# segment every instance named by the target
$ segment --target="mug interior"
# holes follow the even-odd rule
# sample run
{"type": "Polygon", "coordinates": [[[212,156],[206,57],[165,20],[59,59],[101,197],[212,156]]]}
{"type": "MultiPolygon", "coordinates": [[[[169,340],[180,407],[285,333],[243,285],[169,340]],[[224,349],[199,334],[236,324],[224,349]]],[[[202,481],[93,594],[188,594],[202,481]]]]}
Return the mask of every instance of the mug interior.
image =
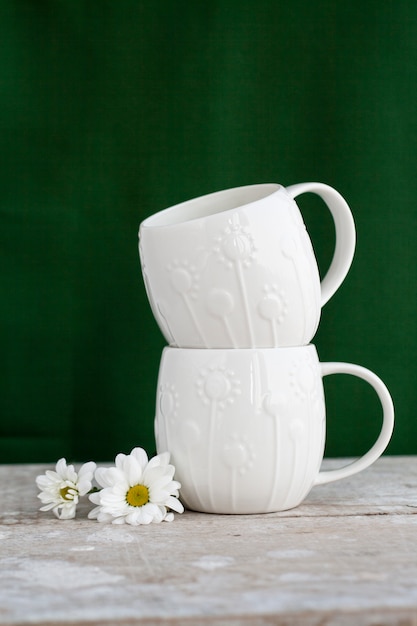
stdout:
{"type": "Polygon", "coordinates": [[[213,193],[206,195],[172,206],[153,215],[141,222],[143,227],[155,227],[168,226],[194,220],[234,209],[262,199],[277,191],[281,186],[273,183],[265,183],[267,184],[252,185],[234,188],[213,193]]]}

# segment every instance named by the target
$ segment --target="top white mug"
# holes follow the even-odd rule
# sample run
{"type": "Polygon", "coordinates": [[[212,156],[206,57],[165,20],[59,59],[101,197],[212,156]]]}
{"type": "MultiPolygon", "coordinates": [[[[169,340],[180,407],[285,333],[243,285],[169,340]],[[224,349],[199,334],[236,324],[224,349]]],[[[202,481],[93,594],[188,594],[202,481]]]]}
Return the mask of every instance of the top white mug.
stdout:
{"type": "Polygon", "coordinates": [[[308,182],[285,187],[277,184],[262,184],[239,187],[210,194],[165,209],[144,220],[139,228],[139,250],[145,287],[154,316],[169,345],[186,348],[232,348],[296,346],[309,344],[317,330],[322,306],[329,300],[344,280],[352,262],[355,248],[355,227],[351,211],[342,196],[331,187],[322,183],[308,182]],[[300,212],[294,198],[305,192],[313,192],[324,200],[334,219],[336,241],[333,259],[321,283],[315,255],[300,212]]]}

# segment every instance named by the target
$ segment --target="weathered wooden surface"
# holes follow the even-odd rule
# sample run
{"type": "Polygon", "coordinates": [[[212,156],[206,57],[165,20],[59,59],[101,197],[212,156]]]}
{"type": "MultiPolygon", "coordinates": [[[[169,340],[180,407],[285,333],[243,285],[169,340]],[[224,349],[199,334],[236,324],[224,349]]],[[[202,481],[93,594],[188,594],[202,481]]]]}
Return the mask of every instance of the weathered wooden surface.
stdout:
{"type": "MultiPolygon", "coordinates": [[[[182,624],[228,626],[247,625],[326,626],[417,626],[417,457],[384,457],[369,469],[350,479],[315,488],[302,506],[284,513],[250,516],[218,516],[187,512],[170,523],[140,527],[103,525],[86,519],[89,504],[80,508],[76,521],[58,521],[51,514],[39,512],[34,477],[45,470],[45,466],[0,466],[0,624],[89,625],[182,624]]],[[[342,463],[325,461],[327,468],[342,463]]]]}

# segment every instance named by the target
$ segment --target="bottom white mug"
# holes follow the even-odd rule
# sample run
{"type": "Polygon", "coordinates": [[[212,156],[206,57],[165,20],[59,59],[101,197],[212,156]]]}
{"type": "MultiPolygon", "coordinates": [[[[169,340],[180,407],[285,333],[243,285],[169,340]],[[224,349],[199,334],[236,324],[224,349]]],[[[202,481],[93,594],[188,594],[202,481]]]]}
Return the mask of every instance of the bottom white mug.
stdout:
{"type": "Polygon", "coordinates": [[[391,396],[381,379],[368,369],[349,363],[320,363],[314,345],[297,347],[258,349],[195,349],[165,348],[161,359],[158,382],[155,425],[157,452],[169,451],[176,470],[176,478],[181,484],[180,497],[186,507],[193,510],[211,513],[242,514],[274,512],[292,508],[300,504],[312,487],[352,475],[364,469],[374,462],[386,448],[393,430],[394,410],[391,396]],[[383,409],[382,427],[376,442],[366,454],[345,467],[325,472],[320,471],[325,441],[325,403],[322,377],[336,373],[350,374],[365,380],[375,389],[383,409]]]}

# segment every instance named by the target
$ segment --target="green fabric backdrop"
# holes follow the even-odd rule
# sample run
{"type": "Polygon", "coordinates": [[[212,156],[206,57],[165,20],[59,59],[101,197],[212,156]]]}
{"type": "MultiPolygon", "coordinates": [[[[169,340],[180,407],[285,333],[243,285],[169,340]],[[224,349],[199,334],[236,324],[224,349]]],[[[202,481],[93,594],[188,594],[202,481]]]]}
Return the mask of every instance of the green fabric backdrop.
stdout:
{"type": "MultiPolygon", "coordinates": [[[[137,252],[137,232],[140,221],[155,211],[192,197],[232,186],[263,182],[293,183],[314,180],[329,183],[343,194],[353,210],[358,235],[355,259],[346,281],[323,310],[320,328],[314,340],[322,360],[352,361],[373,369],[389,386],[396,408],[396,430],[388,451],[393,454],[417,453],[416,384],[417,325],[416,320],[417,248],[417,2],[403,1],[214,0],[191,2],[155,0],[2,0],[0,6],[1,74],[1,185],[1,291],[0,462],[52,461],[62,456],[75,460],[106,460],[139,444],[154,452],[153,425],[156,380],[163,339],[152,316],[143,287],[137,252]]],[[[365,384],[349,377],[336,376],[325,380],[328,420],[327,455],[362,454],[376,437],[382,414],[375,395],[365,384]]],[[[330,215],[316,198],[306,194],[299,201],[322,269],[329,264],[334,235],[330,215]]]]}

